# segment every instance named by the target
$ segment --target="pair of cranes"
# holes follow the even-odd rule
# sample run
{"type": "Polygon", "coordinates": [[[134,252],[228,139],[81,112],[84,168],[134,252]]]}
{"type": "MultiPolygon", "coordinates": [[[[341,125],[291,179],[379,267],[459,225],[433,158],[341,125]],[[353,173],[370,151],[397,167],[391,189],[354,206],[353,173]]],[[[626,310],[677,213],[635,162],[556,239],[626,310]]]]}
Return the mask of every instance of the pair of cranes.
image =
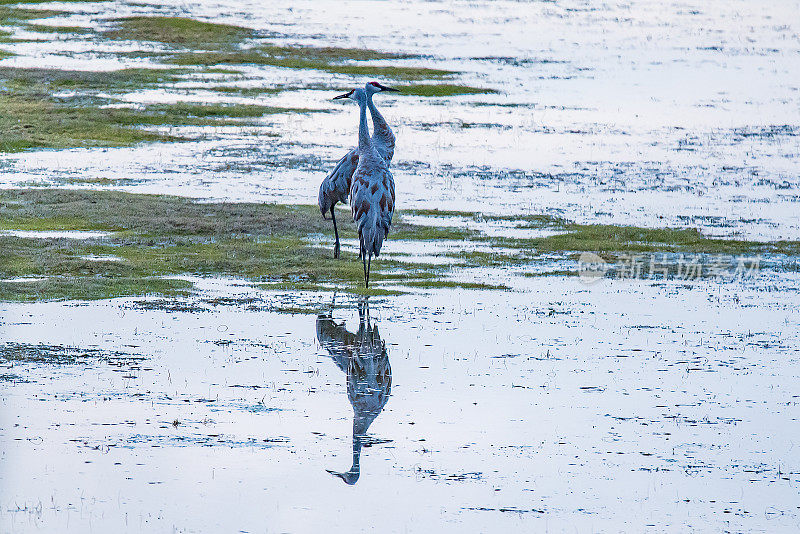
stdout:
{"type": "Polygon", "coordinates": [[[390,231],[395,202],[395,190],[393,177],[388,167],[394,152],[395,138],[391,129],[372,101],[372,96],[378,92],[398,90],[370,81],[364,88],[355,89],[334,99],[351,99],[359,105],[358,146],[349,151],[326,177],[320,186],[318,204],[323,217],[330,211],[335,233],[334,258],[339,258],[340,244],[335,215],[335,204],[346,202],[349,196],[353,220],[357,226],[360,256],[363,264],[365,285],[368,289],[372,255],[378,257],[384,240],[390,231]],[[368,107],[373,123],[373,133],[370,137],[366,115],[368,107]]]}

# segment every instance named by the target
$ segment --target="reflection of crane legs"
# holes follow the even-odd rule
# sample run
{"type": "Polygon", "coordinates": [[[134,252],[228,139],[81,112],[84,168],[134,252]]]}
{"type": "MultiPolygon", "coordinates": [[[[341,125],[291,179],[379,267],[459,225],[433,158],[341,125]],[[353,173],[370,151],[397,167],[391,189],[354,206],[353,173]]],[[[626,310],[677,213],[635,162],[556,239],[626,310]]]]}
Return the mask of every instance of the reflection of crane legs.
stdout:
{"type": "Polygon", "coordinates": [[[360,326],[366,322],[369,327],[369,306],[368,297],[364,297],[358,300],[359,324],[360,326]]]}
{"type": "Polygon", "coordinates": [[[391,392],[391,370],[385,345],[379,335],[377,325],[371,325],[368,298],[363,298],[358,301],[359,329],[357,335],[347,331],[343,324],[334,323],[331,314],[319,313],[317,320],[317,336],[321,345],[328,351],[336,364],[347,376],[347,394],[354,411],[353,421],[352,466],[346,473],[327,470],[348,484],[355,484],[360,476],[360,455],[370,425],[383,409],[391,392]]]}

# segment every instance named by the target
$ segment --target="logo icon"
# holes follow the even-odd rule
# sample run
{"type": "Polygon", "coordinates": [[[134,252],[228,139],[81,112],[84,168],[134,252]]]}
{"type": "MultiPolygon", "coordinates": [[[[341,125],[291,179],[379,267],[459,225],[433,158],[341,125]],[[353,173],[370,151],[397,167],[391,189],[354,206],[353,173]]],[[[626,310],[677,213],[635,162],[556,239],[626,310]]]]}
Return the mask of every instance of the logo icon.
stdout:
{"type": "Polygon", "coordinates": [[[578,259],[578,270],[580,281],[587,285],[593,284],[601,279],[609,269],[607,262],[597,254],[590,252],[583,252],[578,259]]]}

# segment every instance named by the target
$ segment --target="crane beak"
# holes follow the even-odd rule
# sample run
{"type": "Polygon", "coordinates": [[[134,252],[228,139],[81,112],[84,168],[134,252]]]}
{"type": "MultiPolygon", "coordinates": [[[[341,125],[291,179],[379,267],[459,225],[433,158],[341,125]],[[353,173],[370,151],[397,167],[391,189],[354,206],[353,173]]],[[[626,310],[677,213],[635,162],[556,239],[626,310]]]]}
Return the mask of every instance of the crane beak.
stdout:
{"type": "Polygon", "coordinates": [[[349,98],[349,97],[352,93],[352,91],[349,92],[341,95],[339,95],[337,96],[332,99],[333,100],[349,98]]]}
{"type": "Polygon", "coordinates": [[[395,88],[385,86],[381,86],[381,90],[383,91],[400,92],[400,90],[395,88]]]}
{"type": "Polygon", "coordinates": [[[326,471],[332,475],[337,477],[344,481],[347,485],[354,485],[358,481],[359,477],[359,473],[354,473],[350,472],[342,473],[326,469],[326,471]]]}

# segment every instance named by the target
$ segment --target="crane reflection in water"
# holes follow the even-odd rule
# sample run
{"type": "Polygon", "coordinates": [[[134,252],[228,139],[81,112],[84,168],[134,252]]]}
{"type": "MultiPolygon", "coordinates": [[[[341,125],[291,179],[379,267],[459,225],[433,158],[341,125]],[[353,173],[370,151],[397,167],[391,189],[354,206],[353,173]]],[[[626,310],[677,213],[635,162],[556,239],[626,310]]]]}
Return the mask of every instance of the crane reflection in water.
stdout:
{"type": "Polygon", "coordinates": [[[369,315],[369,305],[366,299],[362,299],[358,304],[359,318],[359,329],[355,334],[348,331],[343,324],[336,323],[329,312],[318,314],[316,325],[317,336],[320,343],[328,352],[338,367],[347,375],[347,394],[354,411],[353,423],[352,460],[352,467],[346,472],[327,471],[350,485],[356,484],[360,475],[360,458],[362,446],[370,444],[366,435],[368,428],[380,413],[387,402],[391,391],[391,369],[385,344],[380,337],[376,323],[371,322],[369,315]]]}

